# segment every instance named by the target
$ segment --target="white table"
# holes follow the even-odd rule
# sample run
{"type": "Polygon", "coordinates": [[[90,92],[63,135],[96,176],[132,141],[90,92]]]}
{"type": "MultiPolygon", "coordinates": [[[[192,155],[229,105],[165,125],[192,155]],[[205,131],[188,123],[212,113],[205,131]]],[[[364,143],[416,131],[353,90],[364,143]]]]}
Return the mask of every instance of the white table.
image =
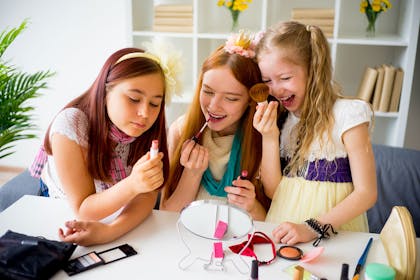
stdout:
{"type": "MultiPolygon", "coordinates": [[[[71,279],[198,279],[248,279],[249,275],[240,273],[231,262],[226,262],[225,271],[208,271],[203,268],[203,262],[198,260],[185,270],[180,269],[178,265],[180,261],[187,253],[187,249],[182,242],[177,229],[178,213],[154,210],[151,216],[142,224],[113,243],[98,246],[86,247],[78,246],[72,257],[76,257],[91,251],[101,251],[127,242],[138,251],[137,255],[72,276],[71,279]]],[[[49,239],[58,240],[58,228],[63,227],[64,221],[74,218],[70,209],[64,201],[54,199],[32,196],[24,196],[10,207],[0,213],[0,236],[9,230],[36,236],[43,236],[49,239]]],[[[316,275],[332,280],[339,279],[342,263],[349,263],[349,276],[352,276],[356,264],[369,238],[375,238],[366,263],[375,262],[387,263],[383,247],[377,234],[346,232],[341,232],[328,240],[321,241],[321,246],[325,247],[323,254],[311,263],[300,264],[316,275]]],[[[283,270],[287,267],[299,262],[277,258],[275,262],[267,266],[261,266],[259,270],[259,279],[292,279],[283,270]]],[[[271,237],[271,233],[275,225],[261,222],[255,222],[256,230],[262,231],[271,237]]],[[[258,256],[262,259],[268,256],[270,250],[268,245],[260,245],[256,250],[258,256]]],[[[311,243],[297,245],[306,253],[313,248],[311,243]]],[[[61,270],[52,279],[65,279],[69,278],[65,272],[61,270]]],[[[202,257],[209,256],[207,244],[204,242],[201,249],[202,257]]],[[[227,249],[225,259],[240,260],[227,249]]],[[[190,243],[196,249],[202,241],[197,238],[190,243]]],[[[420,239],[416,239],[419,253],[420,251],[420,239]]],[[[244,239],[232,241],[232,245],[239,243],[244,239]]],[[[420,265],[417,259],[417,273],[420,265]]],[[[280,248],[280,244],[276,244],[276,248],[280,248]]],[[[250,258],[245,259],[250,262],[250,258]]]]}

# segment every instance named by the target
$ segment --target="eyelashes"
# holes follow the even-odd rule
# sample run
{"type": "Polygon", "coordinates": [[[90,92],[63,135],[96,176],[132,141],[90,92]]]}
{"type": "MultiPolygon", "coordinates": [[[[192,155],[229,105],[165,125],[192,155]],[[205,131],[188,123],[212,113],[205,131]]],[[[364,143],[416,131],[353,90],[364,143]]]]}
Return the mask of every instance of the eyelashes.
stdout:
{"type": "MultiPolygon", "coordinates": [[[[239,98],[235,97],[233,97],[225,96],[224,99],[230,102],[235,102],[240,100],[239,98]]],[[[208,96],[214,96],[215,94],[214,92],[206,90],[202,90],[202,93],[208,96]]]]}

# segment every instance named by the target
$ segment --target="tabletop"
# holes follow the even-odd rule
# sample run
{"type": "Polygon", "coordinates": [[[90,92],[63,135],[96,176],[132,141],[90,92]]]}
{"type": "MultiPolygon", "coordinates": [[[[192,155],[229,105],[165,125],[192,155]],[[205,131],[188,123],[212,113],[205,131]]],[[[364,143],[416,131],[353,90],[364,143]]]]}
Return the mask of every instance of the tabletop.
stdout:
{"type": "MultiPolygon", "coordinates": [[[[248,267],[252,259],[248,257],[239,258],[236,254],[231,253],[228,246],[240,243],[247,238],[233,239],[223,242],[223,249],[225,254],[224,267],[223,271],[205,269],[205,265],[211,256],[213,241],[193,235],[180,224],[180,213],[157,210],[153,210],[152,214],[140,225],[114,242],[97,246],[86,247],[78,246],[72,256],[74,258],[92,251],[102,251],[126,243],[132,246],[138,254],[116,262],[94,268],[71,277],[73,279],[139,279],[249,279],[249,272],[248,267]]],[[[322,240],[320,246],[324,247],[323,253],[317,258],[311,262],[305,263],[277,258],[273,263],[259,268],[259,279],[293,279],[286,271],[288,267],[298,264],[317,276],[329,279],[339,279],[342,263],[349,263],[349,277],[353,274],[356,264],[370,237],[373,237],[373,242],[367,258],[366,264],[373,262],[388,263],[378,234],[340,231],[338,234],[327,240],[322,240]]],[[[58,228],[63,228],[64,222],[75,218],[66,202],[61,200],[34,196],[25,196],[0,213],[0,236],[8,230],[35,236],[43,236],[49,239],[58,240],[58,228]]],[[[265,244],[256,246],[255,251],[259,259],[264,260],[271,258],[271,247],[265,244]]],[[[272,237],[271,233],[276,225],[263,222],[253,222],[255,230],[263,232],[272,237]]],[[[305,253],[314,249],[311,242],[296,245],[305,253]]],[[[52,279],[68,279],[69,276],[61,269],[52,279]]],[[[420,251],[420,242],[417,238],[417,246],[420,251]]],[[[276,250],[282,245],[276,244],[276,250]]],[[[417,271],[420,266],[417,259],[417,271]]]]}

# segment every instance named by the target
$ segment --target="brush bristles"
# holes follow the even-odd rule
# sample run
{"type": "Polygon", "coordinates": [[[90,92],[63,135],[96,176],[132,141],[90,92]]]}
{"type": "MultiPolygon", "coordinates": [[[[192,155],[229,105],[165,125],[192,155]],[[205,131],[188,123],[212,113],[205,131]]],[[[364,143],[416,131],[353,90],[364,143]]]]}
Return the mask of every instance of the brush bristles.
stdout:
{"type": "Polygon", "coordinates": [[[257,102],[263,102],[267,100],[269,93],[269,87],[264,83],[258,83],[251,87],[250,91],[249,89],[249,94],[252,99],[257,102]]]}

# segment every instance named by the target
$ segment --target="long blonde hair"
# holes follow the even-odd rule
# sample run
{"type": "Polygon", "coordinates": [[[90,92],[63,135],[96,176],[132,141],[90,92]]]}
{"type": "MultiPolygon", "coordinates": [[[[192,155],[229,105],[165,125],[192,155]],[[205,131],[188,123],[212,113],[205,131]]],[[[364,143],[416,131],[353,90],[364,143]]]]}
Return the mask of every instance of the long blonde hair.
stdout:
{"type": "MultiPolygon", "coordinates": [[[[290,56],[288,58],[290,61],[307,69],[307,80],[305,98],[302,106],[300,120],[296,127],[297,138],[296,149],[287,167],[291,174],[295,174],[304,163],[307,158],[311,143],[318,137],[327,134],[327,141],[331,141],[332,137],[331,133],[334,123],[333,106],[337,99],[343,97],[340,93],[340,88],[332,78],[332,66],[328,41],[322,32],[319,27],[307,25],[292,21],[277,24],[267,30],[257,47],[257,58],[268,51],[274,51],[278,49],[286,50],[290,56]]],[[[280,114],[284,115],[285,108],[280,106],[280,114]]],[[[321,145],[327,145],[328,143],[320,141],[321,145]]]]}
{"type": "MultiPolygon", "coordinates": [[[[261,82],[261,74],[258,65],[253,59],[242,56],[238,54],[231,54],[226,52],[221,45],[204,61],[196,88],[193,99],[185,116],[184,124],[187,124],[183,128],[179,142],[176,145],[175,152],[171,158],[170,167],[170,175],[164,191],[164,200],[168,199],[176,189],[184,168],[180,163],[182,144],[196,133],[206,121],[200,106],[200,95],[204,73],[212,69],[224,66],[228,66],[237,80],[245,86],[249,90],[253,85],[261,82]]],[[[259,169],[262,152],[261,134],[253,128],[253,118],[256,108],[257,103],[250,98],[249,104],[240,121],[239,129],[242,129],[241,150],[241,169],[246,169],[248,172],[248,178],[253,182],[256,187],[256,192],[257,198],[267,209],[268,205],[261,185],[258,179],[259,169]]],[[[201,138],[199,141],[201,145],[201,138]]]]}

